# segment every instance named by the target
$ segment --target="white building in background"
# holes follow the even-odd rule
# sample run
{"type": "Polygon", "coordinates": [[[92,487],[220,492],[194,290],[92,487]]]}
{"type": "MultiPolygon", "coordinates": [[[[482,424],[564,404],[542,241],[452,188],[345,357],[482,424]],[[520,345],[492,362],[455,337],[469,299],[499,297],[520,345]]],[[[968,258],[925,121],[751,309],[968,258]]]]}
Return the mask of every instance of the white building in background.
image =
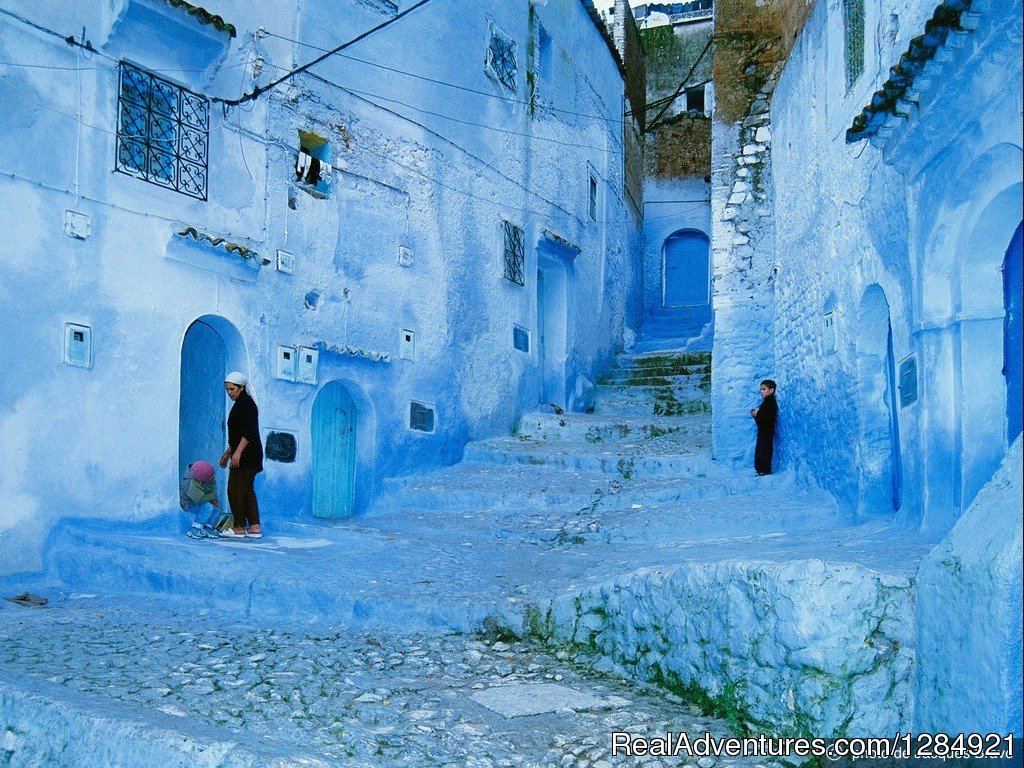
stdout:
{"type": "Polygon", "coordinates": [[[341,517],[367,507],[385,478],[457,461],[467,439],[510,430],[520,413],[543,402],[578,409],[639,313],[639,267],[632,262],[640,208],[625,195],[623,66],[584,3],[572,0],[532,4],[434,2],[418,8],[385,0],[256,4],[225,0],[205,9],[181,0],[126,0],[97,4],[1,0],[0,15],[0,102],[2,106],[0,290],[11,357],[0,382],[0,570],[7,573],[38,567],[47,533],[67,516],[143,520],[176,508],[176,484],[187,462],[218,457],[225,446],[223,376],[234,368],[249,375],[269,460],[256,485],[267,522],[341,517]],[[295,68],[377,26],[382,29],[303,72],[295,68]]]}

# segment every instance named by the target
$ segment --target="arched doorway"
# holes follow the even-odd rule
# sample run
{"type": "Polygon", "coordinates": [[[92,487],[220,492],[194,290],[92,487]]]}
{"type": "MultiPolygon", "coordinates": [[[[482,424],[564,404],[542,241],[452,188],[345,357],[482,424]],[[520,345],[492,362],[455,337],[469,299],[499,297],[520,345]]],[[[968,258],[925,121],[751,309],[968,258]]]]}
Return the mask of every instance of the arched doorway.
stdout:
{"type": "Polygon", "coordinates": [[[859,438],[857,453],[858,487],[858,512],[861,516],[898,510],[901,506],[902,478],[895,363],[889,306],[883,289],[876,283],[866,289],[860,305],[857,346],[859,438]]]}
{"type": "Polygon", "coordinates": [[[322,518],[344,518],[352,515],[354,511],[357,422],[357,414],[351,395],[341,383],[334,381],[325,385],[317,395],[313,405],[311,418],[313,495],[312,504],[313,515],[322,518]]]}
{"type": "MultiPolygon", "coordinates": [[[[181,350],[179,414],[179,462],[178,479],[182,477],[188,464],[201,459],[216,465],[227,444],[226,429],[227,398],[223,386],[224,377],[231,368],[246,372],[244,348],[237,330],[223,318],[215,316],[203,316],[192,323],[185,332],[181,350]]],[[[222,477],[218,488],[225,489],[226,485],[222,477]]]]}
{"type": "Polygon", "coordinates": [[[687,229],[675,232],[666,239],[663,246],[662,305],[667,308],[696,307],[709,304],[710,275],[709,256],[709,237],[698,230],[687,229]]]}
{"type": "Polygon", "coordinates": [[[1022,223],[1018,225],[1004,258],[1003,269],[1004,307],[1005,311],[1004,326],[1004,365],[1003,369],[1007,393],[1007,432],[1008,444],[1013,442],[1022,430],[1022,358],[1024,351],[1022,344],[1022,286],[1024,279],[1022,272],[1022,223]]]}

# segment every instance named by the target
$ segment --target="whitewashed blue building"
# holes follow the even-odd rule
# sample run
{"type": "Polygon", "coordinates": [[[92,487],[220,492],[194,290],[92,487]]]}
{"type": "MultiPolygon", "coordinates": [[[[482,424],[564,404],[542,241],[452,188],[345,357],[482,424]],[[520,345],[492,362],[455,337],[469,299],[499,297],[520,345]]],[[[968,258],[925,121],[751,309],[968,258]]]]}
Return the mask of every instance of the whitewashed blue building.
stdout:
{"type": "Polygon", "coordinates": [[[752,450],[747,415],[761,378],[777,379],[780,408],[776,463],[832,490],[855,523],[900,520],[940,542],[917,574],[916,722],[920,730],[1021,732],[1021,304],[1022,136],[1021,2],[981,0],[822,0],[816,3],[790,55],[739,124],[716,123],[713,219],[715,333],[713,391],[715,455],[722,460],[748,464],[752,450]]]}
{"type": "Polygon", "coordinates": [[[116,0],[110,4],[4,1],[0,10],[0,105],[2,109],[0,291],[10,358],[0,382],[0,572],[36,568],[48,531],[65,517],[148,519],[176,507],[175,487],[187,462],[216,459],[225,448],[224,372],[242,370],[258,405],[268,461],[257,488],[267,522],[348,516],[370,504],[385,478],[456,461],[468,439],[510,430],[520,413],[543,402],[578,409],[639,313],[639,273],[632,260],[641,209],[625,195],[624,65],[587,3],[576,0],[531,3],[363,0],[356,2],[249,3],[221,0],[202,8],[181,0],[116,0]]]}

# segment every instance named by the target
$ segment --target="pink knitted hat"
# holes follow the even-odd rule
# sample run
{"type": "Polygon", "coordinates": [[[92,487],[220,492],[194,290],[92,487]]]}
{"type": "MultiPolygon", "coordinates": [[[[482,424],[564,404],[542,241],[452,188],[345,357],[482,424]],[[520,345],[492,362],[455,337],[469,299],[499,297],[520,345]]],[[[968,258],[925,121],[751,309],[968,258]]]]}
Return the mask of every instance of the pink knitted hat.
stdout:
{"type": "Polygon", "coordinates": [[[214,476],[214,469],[212,465],[205,461],[196,461],[191,466],[191,474],[192,478],[199,482],[205,483],[210,481],[214,476]]]}

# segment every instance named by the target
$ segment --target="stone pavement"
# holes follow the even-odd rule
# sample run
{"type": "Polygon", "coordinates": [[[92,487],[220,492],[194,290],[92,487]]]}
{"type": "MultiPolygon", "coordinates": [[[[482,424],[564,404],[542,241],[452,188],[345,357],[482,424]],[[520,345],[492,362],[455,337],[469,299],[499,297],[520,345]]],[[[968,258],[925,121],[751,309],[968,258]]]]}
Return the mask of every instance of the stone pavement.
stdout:
{"type": "MultiPolygon", "coordinates": [[[[0,701],[13,688],[78,704],[77,721],[103,715],[120,719],[146,718],[145,733],[118,744],[117,733],[98,725],[90,735],[48,757],[36,754],[32,745],[37,738],[53,738],[55,714],[34,712],[32,722],[14,720],[0,726],[0,765],[85,766],[102,749],[106,766],[130,765],[139,744],[156,740],[158,731],[181,732],[164,754],[149,755],[150,765],[220,765],[226,753],[264,766],[277,755],[287,755],[282,765],[349,766],[645,766],[697,765],[697,759],[610,756],[611,732],[658,738],[684,730],[693,740],[705,734],[728,736],[728,724],[705,717],[676,696],[598,673],[564,651],[552,656],[530,644],[476,635],[284,630],[220,625],[160,611],[141,612],[94,598],[76,597],[61,605],[31,609],[0,602],[0,701]]],[[[754,758],[703,758],[699,767],[765,765],[754,758]]]]}
{"type": "MultiPolygon", "coordinates": [[[[706,711],[756,713],[761,729],[832,728],[839,717],[859,727],[885,728],[905,710],[913,648],[912,575],[932,542],[887,520],[852,527],[828,494],[802,483],[791,473],[762,478],[709,459],[708,357],[663,354],[624,359],[599,391],[593,414],[563,414],[549,408],[524,416],[517,434],[469,444],[463,463],[425,475],[395,479],[370,514],[334,523],[299,523],[268,517],[263,541],[194,541],[178,534],[174,515],[131,526],[92,521],[70,522],[52,535],[46,572],[0,580],[3,597],[28,589],[51,598],[45,609],[4,605],[0,664],[0,754],[37,756],[7,765],[131,766],[180,765],[603,765],[612,728],[725,732],[728,724],[703,720],[681,699],[642,687],[643,680],[663,679],[693,693],[706,711]],[[561,684],[575,692],[519,688],[495,712],[474,694],[513,684],[561,684]],[[501,637],[532,636],[562,650],[554,658],[523,642],[505,647],[475,636],[484,627],[501,637]],[[558,703],[556,711],[511,716],[536,695],[558,703]],[[113,763],[103,750],[127,740],[139,759],[113,763]],[[44,762],[31,750],[51,747],[54,733],[77,733],[44,762]],[[634,680],[633,686],[583,671],[576,659],[634,680]],[[31,730],[35,721],[62,723],[43,734],[31,730]],[[99,758],[73,752],[91,743],[99,758]]],[[[672,765],[692,762],[616,761],[611,764],[672,765]]]]}

